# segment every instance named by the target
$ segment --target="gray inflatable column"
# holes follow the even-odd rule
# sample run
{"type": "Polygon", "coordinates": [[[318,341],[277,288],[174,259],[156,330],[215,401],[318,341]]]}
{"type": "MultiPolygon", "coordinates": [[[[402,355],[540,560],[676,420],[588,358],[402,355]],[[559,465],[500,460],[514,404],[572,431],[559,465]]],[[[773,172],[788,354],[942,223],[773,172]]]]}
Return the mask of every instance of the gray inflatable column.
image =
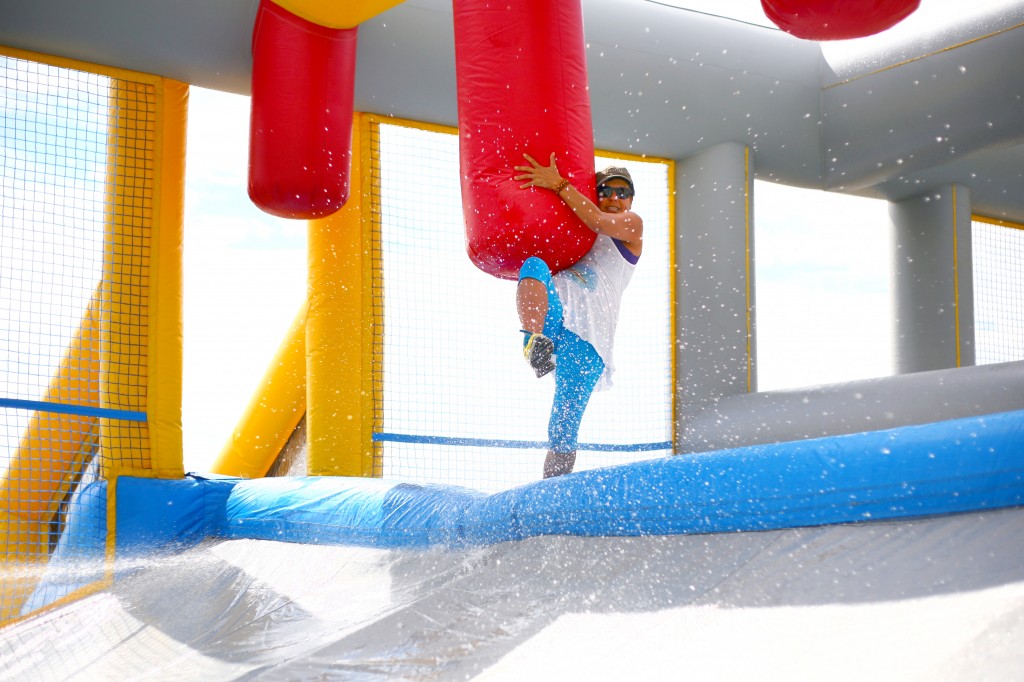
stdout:
{"type": "Polygon", "coordinates": [[[894,367],[897,374],[974,365],[975,360],[972,251],[971,202],[969,189],[958,184],[933,189],[926,194],[890,204],[889,214],[892,222],[894,243],[892,276],[894,303],[894,367]]]}
{"type": "Polygon", "coordinates": [[[725,143],[677,162],[675,209],[676,217],[675,252],[676,267],[675,426],[674,440],[678,452],[693,451],[687,440],[687,426],[694,416],[726,396],[756,391],[754,292],[753,174],[748,147],[738,143],[725,143]]]}

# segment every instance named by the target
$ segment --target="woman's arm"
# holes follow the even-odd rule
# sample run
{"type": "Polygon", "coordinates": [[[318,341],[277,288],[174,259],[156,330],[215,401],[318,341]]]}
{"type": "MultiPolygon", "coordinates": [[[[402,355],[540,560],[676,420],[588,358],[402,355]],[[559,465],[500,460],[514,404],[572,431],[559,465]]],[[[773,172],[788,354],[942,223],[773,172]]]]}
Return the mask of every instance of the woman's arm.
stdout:
{"type": "Polygon", "coordinates": [[[562,177],[557,168],[554,153],[551,153],[550,166],[542,166],[526,153],[524,156],[531,166],[514,166],[515,171],[522,171],[513,179],[526,181],[520,188],[534,186],[552,190],[570,207],[581,221],[592,231],[618,239],[624,243],[631,252],[639,253],[642,241],[643,223],[641,217],[629,210],[618,212],[605,212],[562,177]]]}

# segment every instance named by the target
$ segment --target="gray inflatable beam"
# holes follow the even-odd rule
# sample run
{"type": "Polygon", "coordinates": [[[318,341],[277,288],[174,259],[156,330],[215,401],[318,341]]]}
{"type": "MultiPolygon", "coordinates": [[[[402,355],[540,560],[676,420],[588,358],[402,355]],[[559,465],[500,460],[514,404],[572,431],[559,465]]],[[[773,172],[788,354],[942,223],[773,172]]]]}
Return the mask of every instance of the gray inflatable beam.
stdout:
{"type": "Polygon", "coordinates": [[[1024,361],[1006,363],[928,371],[814,387],[726,396],[700,412],[689,416],[676,444],[677,453],[703,452],[750,445],[783,442],[854,433],[1024,409],[1024,361]]]}

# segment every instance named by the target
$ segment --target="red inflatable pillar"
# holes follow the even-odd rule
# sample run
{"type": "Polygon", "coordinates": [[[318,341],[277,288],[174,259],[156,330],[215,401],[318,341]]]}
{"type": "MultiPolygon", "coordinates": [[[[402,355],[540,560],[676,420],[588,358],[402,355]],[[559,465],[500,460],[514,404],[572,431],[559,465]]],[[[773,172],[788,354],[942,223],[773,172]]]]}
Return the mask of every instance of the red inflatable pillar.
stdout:
{"type": "Polygon", "coordinates": [[[918,8],[920,0],[762,0],[762,6],[767,17],[781,29],[799,38],[821,41],[860,38],[878,33],[893,26],[911,14],[918,8]]]}
{"type": "Polygon", "coordinates": [[[552,191],[534,188],[521,191],[512,166],[524,164],[524,151],[545,165],[554,151],[560,171],[583,193],[594,196],[594,147],[580,0],[520,0],[511,3],[488,0],[454,0],[454,18],[462,190],[468,253],[475,266],[500,278],[515,279],[525,258],[539,256],[556,272],[577,262],[591,248],[596,235],[583,225],[552,191]]]}
{"type": "Polygon", "coordinates": [[[309,219],[322,217],[337,211],[348,200],[356,52],[357,28],[337,29],[327,28],[298,17],[268,0],[260,1],[253,33],[253,54],[249,173],[249,196],[254,203],[267,213],[288,218],[309,219]]]}

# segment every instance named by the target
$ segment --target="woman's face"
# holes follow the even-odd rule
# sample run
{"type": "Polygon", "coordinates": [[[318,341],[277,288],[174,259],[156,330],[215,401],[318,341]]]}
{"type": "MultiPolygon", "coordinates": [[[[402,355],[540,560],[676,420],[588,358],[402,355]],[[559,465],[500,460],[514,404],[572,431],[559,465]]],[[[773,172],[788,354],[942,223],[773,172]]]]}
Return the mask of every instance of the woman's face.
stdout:
{"type": "Polygon", "coordinates": [[[619,213],[630,210],[633,199],[632,191],[628,182],[620,178],[613,178],[601,183],[598,188],[598,206],[602,212],[615,213],[619,213]],[[626,190],[627,197],[620,196],[622,189],[626,190]]]}

